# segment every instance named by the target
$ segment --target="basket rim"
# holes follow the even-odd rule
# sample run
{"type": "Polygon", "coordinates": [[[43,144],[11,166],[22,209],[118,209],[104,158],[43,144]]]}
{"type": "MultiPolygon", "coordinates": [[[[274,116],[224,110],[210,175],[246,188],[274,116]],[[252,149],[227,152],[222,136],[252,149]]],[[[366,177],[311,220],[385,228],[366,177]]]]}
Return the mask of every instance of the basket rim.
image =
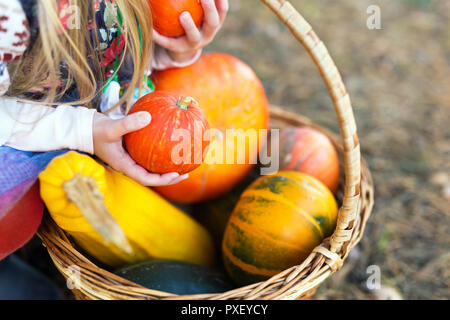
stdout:
{"type": "Polygon", "coordinates": [[[330,55],[325,45],[320,39],[314,31],[312,27],[292,5],[288,0],[260,0],[270,8],[289,29],[293,35],[303,46],[309,54],[320,73],[327,88],[335,110],[337,117],[343,144],[345,179],[345,183],[343,204],[339,210],[338,217],[337,226],[330,240],[330,244],[329,255],[334,256],[342,250],[345,250],[346,244],[351,237],[351,233],[357,213],[357,205],[361,192],[361,155],[356,123],[350,98],[338,69],[330,55]]]}
{"type": "MultiPolygon", "coordinates": [[[[326,240],[313,251],[303,263],[285,270],[266,281],[239,288],[223,293],[213,294],[179,295],[148,289],[120,277],[97,266],[76,249],[72,242],[62,229],[61,230],[47,213],[38,233],[52,260],[57,268],[66,279],[73,280],[73,265],[79,268],[81,279],[79,291],[74,290],[77,298],[104,299],[150,299],[191,300],[240,298],[251,299],[281,299],[302,297],[309,298],[320,284],[334,272],[338,270],[338,264],[333,269],[332,258],[326,257],[329,246],[329,240],[326,240]],[[307,274],[311,270],[315,272],[307,274]]],[[[370,172],[363,159],[362,167],[365,171],[362,177],[363,202],[360,207],[357,225],[354,230],[358,230],[348,247],[347,254],[338,260],[343,263],[351,249],[360,241],[373,206],[373,184],[370,172]]],[[[274,121],[288,121],[294,125],[305,125],[313,127],[327,135],[335,146],[341,159],[343,153],[343,149],[338,136],[327,129],[316,124],[309,119],[278,107],[271,107],[271,116],[274,121]]]]}
{"type": "MultiPolygon", "coordinates": [[[[296,39],[300,42],[309,54],[320,73],[331,97],[338,120],[341,138],[338,145],[342,154],[345,176],[342,205],[339,209],[336,229],[328,241],[317,247],[302,264],[287,270],[277,275],[265,282],[230,291],[236,295],[225,293],[220,295],[190,296],[181,296],[186,299],[203,298],[227,299],[232,298],[259,299],[277,299],[307,297],[313,293],[316,287],[334,272],[341,268],[350,251],[361,239],[364,228],[373,206],[373,184],[369,170],[361,156],[360,147],[355,119],[350,98],[338,69],[324,44],[319,38],[311,26],[293,6],[286,0],[261,0],[288,28],[296,39]]],[[[97,287],[95,293],[90,292],[87,286],[83,294],[90,298],[108,298],[123,297],[115,292],[106,292],[104,287],[97,287]]],[[[55,264],[67,278],[66,272],[52,254],[49,246],[54,244],[43,240],[55,264]]],[[[148,297],[143,294],[142,298],[152,298],[150,293],[148,297]]],[[[91,263],[87,262],[86,267],[92,267],[91,263]]],[[[140,296],[137,292],[142,289],[136,288],[136,295],[140,296]]],[[[124,288],[116,288],[119,293],[124,288]]],[[[167,298],[167,294],[160,297],[167,298]]],[[[332,140],[337,141],[335,136],[332,140]]]]}

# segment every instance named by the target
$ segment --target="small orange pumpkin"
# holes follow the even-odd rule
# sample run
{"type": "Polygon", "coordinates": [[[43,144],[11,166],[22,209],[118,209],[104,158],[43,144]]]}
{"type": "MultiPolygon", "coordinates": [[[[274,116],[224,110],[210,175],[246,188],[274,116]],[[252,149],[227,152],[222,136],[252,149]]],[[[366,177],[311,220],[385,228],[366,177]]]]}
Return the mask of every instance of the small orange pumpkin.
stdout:
{"type": "Polygon", "coordinates": [[[183,97],[169,92],[155,91],[140,98],[132,107],[129,114],[146,111],[152,115],[152,122],[143,129],[129,133],[124,138],[125,144],[130,155],[137,163],[149,171],[162,174],[172,172],[176,172],[181,175],[189,172],[200,166],[203,161],[205,151],[209,145],[209,124],[204,114],[194,99],[190,97],[183,97]]]}
{"type": "Polygon", "coordinates": [[[154,27],[156,31],[165,36],[170,37],[177,37],[182,36],[186,33],[179,20],[180,15],[184,12],[189,12],[193,20],[197,27],[200,27],[203,22],[204,16],[203,9],[199,0],[148,0],[151,8],[154,27]]]}
{"type": "Polygon", "coordinates": [[[280,131],[280,170],[287,171],[296,171],[308,174],[316,178],[326,185],[333,193],[337,193],[339,182],[339,177],[340,173],[338,156],[335,148],[327,136],[317,130],[306,126],[304,127],[289,127],[280,131]]]}

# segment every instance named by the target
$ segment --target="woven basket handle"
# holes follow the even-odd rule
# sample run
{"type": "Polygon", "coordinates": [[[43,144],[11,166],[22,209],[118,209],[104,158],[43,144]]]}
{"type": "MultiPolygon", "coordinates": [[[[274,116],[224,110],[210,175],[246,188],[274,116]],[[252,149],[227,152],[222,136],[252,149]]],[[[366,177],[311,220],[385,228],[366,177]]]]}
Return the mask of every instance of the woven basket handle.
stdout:
{"type": "Polygon", "coordinates": [[[355,120],[350,99],[339,72],[326,47],[313,30],[311,26],[289,2],[285,0],[261,0],[265,5],[269,7],[290,30],[293,34],[309,53],[320,72],[330,94],[337,115],[344,148],[345,186],[343,204],[339,211],[337,226],[330,240],[330,249],[331,253],[336,253],[340,252],[344,245],[350,238],[354,227],[358,212],[358,202],[360,198],[361,162],[360,148],[355,120]]]}

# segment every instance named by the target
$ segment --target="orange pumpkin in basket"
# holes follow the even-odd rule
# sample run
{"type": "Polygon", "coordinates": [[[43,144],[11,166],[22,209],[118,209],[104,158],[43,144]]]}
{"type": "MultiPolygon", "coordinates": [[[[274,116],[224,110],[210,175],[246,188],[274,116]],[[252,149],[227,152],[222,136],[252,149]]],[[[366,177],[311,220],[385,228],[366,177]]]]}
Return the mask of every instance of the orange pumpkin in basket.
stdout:
{"type": "Polygon", "coordinates": [[[204,163],[198,168],[190,173],[190,178],[176,185],[155,188],[155,190],[170,200],[182,203],[193,203],[205,201],[226,194],[244,178],[252,168],[255,162],[259,151],[260,143],[266,139],[266,133],[259,130],[268,128],[268,103],[263,86],[251,68],[241,61],[229,55],[221,53],[210,53],[202,56],[199,61],[188,67],[155,72],[152,77],[157,90],[168,91],[183,95],[188,94],[196,100],[206,115],[212,129],[209,150],[204,163]],[[244,138],[247,133],[254,133],[258,140],[256,147],[250,148],[251,143],[246,143],[245,150],[236,143],[233,135],[237,135],[237,140],[244,138]],[[237,158],[244,155],[246,159],[243,164],[238,164],[237,158]],[[235,160],[230,162],[226,158],[235,160]]]}
{"type": "Polygon", "coordinates": [[[197,27],[200,27],[203,21],[204,17],[203,9],[199,0],[148,0],[151,8],[154,27],[156,31],[165,36],[170,37],[176,37],[184,35],[185,32],[179,20],[180,15],[184,12],[189,12],[193,20],[197,27]]]}
{"type": "Polygon", "coordinates": [[[314,177],[323,183],[334,193],[338,190],[339,180],[339,162],[337,153],[333,145],[327,136],[315,129],[308,127],[289,127],[280,131],[280,169],[285,171],[290,170],[306,173],[314,177]]]}

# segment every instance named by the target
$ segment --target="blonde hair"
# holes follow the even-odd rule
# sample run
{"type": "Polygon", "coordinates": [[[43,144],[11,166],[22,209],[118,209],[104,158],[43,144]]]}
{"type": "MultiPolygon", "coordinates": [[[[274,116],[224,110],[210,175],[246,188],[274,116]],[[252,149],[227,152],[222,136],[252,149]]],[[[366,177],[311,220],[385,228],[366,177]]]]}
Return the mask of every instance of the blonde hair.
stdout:
{"type": "MultiPolygon", "coordinates": [[[[80,28],[67,29],[63,27],[59,17],[58,1],[52,0],[38,0],[39,35],[32,47],[22,59],[10,65],[11,85],[7,94],[16,97],[20,97],[34,89],[44,85],[48,87],[39,103],[52,104],[62,98],[73,84],[77,87],[79,94],[79,100],[67,104],[93,107],[92,100],[104,88],[99,88],[97,82],[105,84],[106,70],[100,63],[99,41],[97,32],[94,32],[96,39],[92,40],[88,30],[89,16],[96,29],[95,13],[93,1],[81,0],[70,0],[68,5],[79,7],[80,19],[80,28]],[[67,81],[64,86],[60,88],[61,70],[63,64],[67,73],[67,81]]],[[[119,69],[127,55],[134,62],[134,70],[132,78],[127,89],[116,106],[120,105],[131,100],[135,87],[142,89],[142,83],[151,58],[152,30],[151,12],[147,0],[115,0],[121,12],[122,18],[122,35],[125,40],[125,47],[121,55],[119,69]]],[[[118,17],[114,15],[115,23],[118,17]]]]}

